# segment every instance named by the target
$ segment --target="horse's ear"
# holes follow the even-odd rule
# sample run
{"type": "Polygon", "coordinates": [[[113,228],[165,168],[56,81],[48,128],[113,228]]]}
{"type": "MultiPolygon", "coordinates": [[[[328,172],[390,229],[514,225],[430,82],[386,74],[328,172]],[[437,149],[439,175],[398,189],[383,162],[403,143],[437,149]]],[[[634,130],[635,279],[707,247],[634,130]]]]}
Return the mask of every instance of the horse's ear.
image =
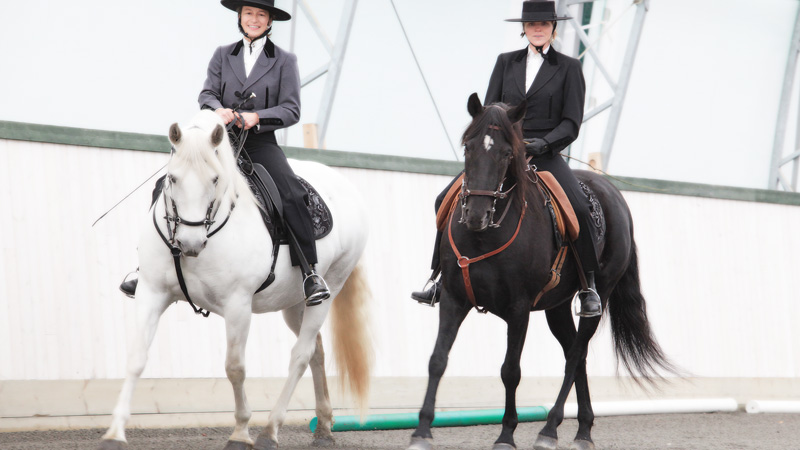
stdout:
{"type": "Polygon", "coordinates": [[[211,140],[212,146],[217,147],[220,145],[225,135],[225,129],[221,124],[217,124],[213,131],[211,135],[211,140]]]}
{"type": "Polygon", "coordinates": [[[512,123],[516,123],[523,119],[525,115],[527,107],[527,104],[525,98],[521,103],[515,107],[512,108],[507,111],[507,115],[509,119],[512,123]]]}
{"type": "Polygon", "coordinates": [[[178,143],[180,140],[182,136],[180,128],[178,124],[177,123],[173,123],[170,127],[169,132],[169,139],[173,145],[178,143]]]}
{"type": "Polygon", "coordinates": [[[469,114],[474,118],[478,115],[483,112],[483,107],[477,93],[472,93],[469,97],[468,102],[468,106],[467,104],[469,114]]]}

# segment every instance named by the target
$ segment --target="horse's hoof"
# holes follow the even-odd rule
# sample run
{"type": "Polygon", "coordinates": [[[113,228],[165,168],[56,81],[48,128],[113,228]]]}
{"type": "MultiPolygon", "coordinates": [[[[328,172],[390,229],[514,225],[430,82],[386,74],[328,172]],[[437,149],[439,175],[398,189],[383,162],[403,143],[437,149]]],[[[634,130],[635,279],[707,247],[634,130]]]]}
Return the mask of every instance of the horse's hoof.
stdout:
{"type": "Polygon", "coordinates": [[[260,435],[257,439],[253,448],[253,450],[275,450],[279,448],[278,442],[265,435],[260,435]]]}
{"type": "Polygon", "coordinates": [[[492,449],[493,450],[516,450],[516,446],[506,443],[495,443],[492,449]]]}
{"type": "Polygon", "coordinates": [[[595,446],[592,441],[582,440],[574,440],[570,446],[570,450],[595,450],[595,446]]]}
{"type": "Polygon", "coordinates": [[[321,448],[334,447],[335,445],[335,440],[330,436],[322,436],[318,437],[315,437],[312,443],[312,447],[323,447],[321,448]]]}
{"type": "Polygon", "coordinates": [[[556,450],[558,446],[558,443],[556,438],[546,436],[539,434],[536,441],[534,444],[534,450],[556,450]]]}
{"type": "Polygon", "coordinates": [[[126,442],[114,440],[103,440],[101,444],[99,445],[98,450],[123,450],[129,448],[126,442]]]}
{"type": "Polygon", "coordinates": [[[238,441],[232,441],[228,440],[223,450],[252,450],[253,448],[252,444],[247,443],[238,441]]]}
{"type": "Polygon", "coordinates": [[[409,447],[405,450],[433,450],[432,441],[433,440],[420,437],[412,437],[409,447]]]}

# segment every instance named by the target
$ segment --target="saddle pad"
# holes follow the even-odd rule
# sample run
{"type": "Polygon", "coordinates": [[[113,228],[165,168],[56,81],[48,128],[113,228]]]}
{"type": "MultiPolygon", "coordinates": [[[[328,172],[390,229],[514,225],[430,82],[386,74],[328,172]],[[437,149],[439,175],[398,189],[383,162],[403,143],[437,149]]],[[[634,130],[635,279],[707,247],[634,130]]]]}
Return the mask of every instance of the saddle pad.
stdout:
{"type": "Polygon", "coordinates": [[[571,241],[577,240],[580,230],[580,226],[573,208],[569,200],[560,184],[550,172],[544,171],[536,171],[539,176],[562,212],[562,216],[565,220],[566,230],[571,241]]]}

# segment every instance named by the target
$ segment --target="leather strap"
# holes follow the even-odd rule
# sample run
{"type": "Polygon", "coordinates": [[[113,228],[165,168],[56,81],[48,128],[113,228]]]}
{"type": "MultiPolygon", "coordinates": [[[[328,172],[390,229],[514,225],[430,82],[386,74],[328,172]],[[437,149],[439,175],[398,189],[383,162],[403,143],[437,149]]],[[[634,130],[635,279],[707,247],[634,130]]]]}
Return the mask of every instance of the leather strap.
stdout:
{"type": "Polygon", "coordinates": [[[524,218],[527,207],[527,201],[522,205],[522,209],[517,227],[513,235],[507,243],[495,250],[480,256],[473,258],[462,256],[457,247],[452,236],[452,224],[456,202],[451,208],[448,226],[448,236],[451,247],[456,255],[459,267],[462,269],[462,273],[468,298],[477,311],[485,314],[488,310],[477,305],[477,303],[469,274],[469,265],[495,255],[503,251],[512,244],[519,232],[524,218]]]}
{"type": "Polygon", "coordinates": [[[542,297],[548,292],[554,288],[560,283],[561,273],[567,254],[568,245],[562,245],[557,254],[550,271],[550,278],[548,282],[544,287],[537,295],[533,303],[534,309],[542,297]]]}

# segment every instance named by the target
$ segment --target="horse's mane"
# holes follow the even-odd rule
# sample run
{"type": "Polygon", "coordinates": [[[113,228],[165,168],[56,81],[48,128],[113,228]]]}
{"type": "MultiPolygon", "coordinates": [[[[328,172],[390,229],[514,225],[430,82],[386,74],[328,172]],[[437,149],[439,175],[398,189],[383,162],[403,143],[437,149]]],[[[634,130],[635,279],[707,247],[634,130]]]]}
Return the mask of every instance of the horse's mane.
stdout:
{"type": "MultiPolygon", "coordinates": [[[[211,144],[211,134],[217,125],[225,126],[218,114],[205,110],[199,112],[182,131],[180,150],[171,160],[170,165],[177,164],[200,172],[215,173],[219,176],[218,185],[224,186],[232,182],[233,188],[226,191],[227,201],[232,202],[244,200],[256,201],[245,178],[241,173],[235,160],[230,142],[226,134],[219,146],[215,148],[211,144]]],[[[220,197],[220,201],[225,199],[220,197]]]]}
{"type": "Polygon", "coordinates": [[[503,137],[512,145],[513,158],[509,165],[507,174],[517,182],[514,195],[521,201],[525,199],[529,183],[525,182],[527,166],[524,144],[522,137],[521,123],[512,123],[508,117],[507,111],[510,107],[504,103],[494,103],[485,107],[482,113],[473,119],[462,136],[462,145],[465,146],[467,141],[486,135],[492,136],[502,133],[503,137]],[[499,131],[490,126],[499,127],[499,131]]]}

